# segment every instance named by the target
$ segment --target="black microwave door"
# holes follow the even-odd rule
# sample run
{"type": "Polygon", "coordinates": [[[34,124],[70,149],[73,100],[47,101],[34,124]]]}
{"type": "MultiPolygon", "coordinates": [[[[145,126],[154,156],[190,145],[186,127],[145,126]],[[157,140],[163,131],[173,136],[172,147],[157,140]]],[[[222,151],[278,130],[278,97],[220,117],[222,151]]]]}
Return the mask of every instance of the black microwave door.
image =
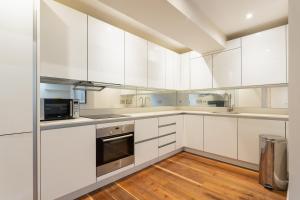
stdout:
{"type": "Polygon", "coordinates": [[[44,102],[44,110],[45,120],[65,119],[68,119],[72,117],[71,114],[71,110],[72,100],[68,99],[45,99],[44,102]]]}
{"type": "Polygon", "coordinates": [[[127,137],[129,138],[124,138],[105,142],[105,139],[101,138],[97,138],[97,156],[96,161],[98,166],[117,160],[130,156],[134,154],[134,141],[133,137],[127,137]]]}

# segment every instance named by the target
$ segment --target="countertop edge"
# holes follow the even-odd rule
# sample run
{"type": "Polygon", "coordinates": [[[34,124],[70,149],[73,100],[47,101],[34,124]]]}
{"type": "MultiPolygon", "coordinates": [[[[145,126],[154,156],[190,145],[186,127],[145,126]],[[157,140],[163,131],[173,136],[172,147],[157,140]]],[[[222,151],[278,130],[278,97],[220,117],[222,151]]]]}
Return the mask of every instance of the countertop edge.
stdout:
{"type": "Polygon", "coordinates": [[[162,117],[178,115],[197,115],[208,116],[225,117],[240,118],[259,119],[272,120],[285,121],[289,121],[288,116],[286,117],[268,116],[263,116],[262,114],[252,115],[235,114],[217,113],[208,113],[202,112],[204,113],[198,113],[194,111],[188,112],[190,111],[174,111],[174,113],[157,114],[153,114],[153,115],[148,114],[145,116],[136,116],[124,117],[107,119],[95,120],[88,121],[82,122],[74,122],[70,123],[66,122],[65,124],[41,124],[40,129],[42,131],[56,129],[75,127],[81,126],[92,125],[117,122],[135,120],[151,118],[156,117],[162,117]]]}

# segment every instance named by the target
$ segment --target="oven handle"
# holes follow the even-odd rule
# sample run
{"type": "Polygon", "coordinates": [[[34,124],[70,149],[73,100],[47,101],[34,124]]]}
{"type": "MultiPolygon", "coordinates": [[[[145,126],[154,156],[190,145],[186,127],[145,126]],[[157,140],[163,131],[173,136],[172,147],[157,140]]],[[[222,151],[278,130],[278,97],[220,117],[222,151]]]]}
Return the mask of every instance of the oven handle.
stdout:
{"type": "Polygon", "coordinates": [[[127,135],[121,136],[107,139],[103,139],[103,142],[106,142],[113,141],[125,138],[132,137],[133,135],[134,134],[129,134],[127,135]]]}

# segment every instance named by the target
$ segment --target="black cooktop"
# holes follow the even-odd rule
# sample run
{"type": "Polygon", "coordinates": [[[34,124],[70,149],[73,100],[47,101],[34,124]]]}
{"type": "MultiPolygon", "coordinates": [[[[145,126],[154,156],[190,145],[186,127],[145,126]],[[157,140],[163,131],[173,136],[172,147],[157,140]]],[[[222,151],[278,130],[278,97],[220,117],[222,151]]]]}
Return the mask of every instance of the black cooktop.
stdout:
{"type": "Polygon", "coordinates": [[[80,116],[82,117],[92,119],[103,119],[114,118],[127,117],[127,115],[110,114],[109,114],[104,114],[100,115],[92,115],[80,116]]]}

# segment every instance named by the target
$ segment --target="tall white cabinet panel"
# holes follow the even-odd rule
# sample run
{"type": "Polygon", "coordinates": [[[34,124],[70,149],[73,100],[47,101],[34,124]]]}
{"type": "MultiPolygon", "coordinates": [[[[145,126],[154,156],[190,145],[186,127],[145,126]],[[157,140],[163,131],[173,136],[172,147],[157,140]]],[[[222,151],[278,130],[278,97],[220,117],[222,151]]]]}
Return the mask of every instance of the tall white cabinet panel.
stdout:
{"type": "Polygon", "coordinates": [[[89,16],[88,19],[88,80],[91,81],[119,84],[124,84],[124,31],[104,22],[89,16]]]}
{"type": "Polygon", "coordinates": [[[287,62],[286,50],[287,46],[286,41],[286,26],[283,26],[250,35],[242,38],[242,47],[243,51],[242,56],[242,84],[246,86],[249,85],[275,84],[282,83],[286,83],[286,78],[287,70],[286,66],[287,62]]]}
{"type": "Polygon", "coordinates": [[[41,192],[42,200],[51,200],[82,188],[91,184],[96,183],[96,130],[94,125],[84,126],[67,128],[41,131],[41,192]]]}
{"type": "Polygon", "coordinates": [[[283,121],[270,120],[252,119],[244,119],[242,118],[238,120],[238,159],[244,161],[251,163],[258,164],[259,164],[259,135],[264,134],[276,135],[280,136],[285,137],[285,122],[283,121]]]}
{"type": "Polygon", "coordinates": [[[176,117],[176,149],[178,149],[184,147],[184,137],[185,133],[184,126],[184,115],[179,115],[177,116],[176,117]]]}
{"type": "Polygon", "coordinates": [[[26,133],[24,134],[18,134],[12,135],[0,136],[0,186],[0,199],[15,200],[28,200],[33,199],[33,148],[32,133],[26,133]]]}
{"type": "Polygon", "coordinates": [[[190,54],[189,52],[180,55],[181,60],[180,73],[180,88],[178,88],[182,90],[186,90],[190,89],[190,54]]]}
{"type": "Polygon", "coordinates": [[[148,42],[148,87],[153,88],[165,88],[165,59],[166,49],[155,44],[150,42],[148,42]]]}
{"type": "Polygon", "coordinates": [[[235,159],[237,159],[237,118],[225,117],[204,116],[204,151],[207,152],[227,157],[235,159]]]}
{"type": "Polygon", "coordinates": [[[40,65],[41,63],[40,72],[41,76],[80,80],[87,80],[87,15],[66,6],[53,0],[41,0],[40,7],[41,7],[40,40],[41,40],[40,47],[40,65]]]}
{"type": "Polygon", "coordinates": [[[166,66],[166,71],[165,76],[166,74],[165,83],[165,88],[168,89],[177,89],[179,86],[178,82],[180,81],[180,71],[179,73],[180,67],[180,58],[178,54],[170,50],[166,50],[166,55],[165,60],[166,58],[166,63],[165,68],[166,66]]]}
{"type": "Polygon", "coordinates": [[[190,60],[190,74],[191,89],[201,89],[212,88],[212,56],[210,55],[206,56],[195,58],[190,60]]]}
{"type": "Polygon", "coordinates": [[[1,107],[0,124],[0,135],[23,132],[32,132],[32,105],[33,53],[33,0],[22,1],[16,0],[12,0],[10,1],[0,1],[0,74],[1,94],[0,103],[1,107]]]}
{"type": "Polygon", "coordinates": [[[184,130],[185,134],[184,139],[184,146],[190,148],[203,151],[203,116],[195,115],[184,115],[184,130]]]}
{"type": "Polygon", "coordinates": [[[236,49],[230,50],[218,53],[213,55],[213,87],[215,88],[224,87],[228,87],[241,86],[241,50],[242,49],[238,48],[236,49]]]}
{"type": "Polygon", "coordinates": [[[127,32],[125,34],[125,85],[144,87],[147,87],[147,56],[148,58],[147,51],[147,41],[141,38],[127,32]]]}

